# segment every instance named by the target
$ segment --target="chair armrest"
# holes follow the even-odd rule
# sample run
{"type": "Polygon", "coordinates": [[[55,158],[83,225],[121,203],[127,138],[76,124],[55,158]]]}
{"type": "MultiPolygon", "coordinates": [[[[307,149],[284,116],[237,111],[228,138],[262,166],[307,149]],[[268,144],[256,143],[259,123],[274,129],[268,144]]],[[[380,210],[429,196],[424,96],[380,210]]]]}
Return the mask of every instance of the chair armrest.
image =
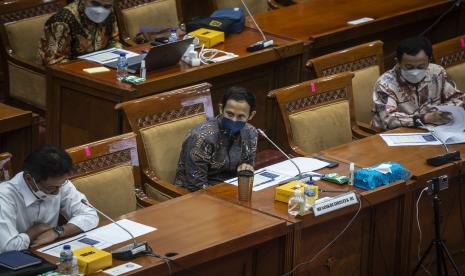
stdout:
{"type": "Polygon", "coordinates": [[[148,207],[159,203],[159,202],[153,199],[148,197],[141,189],[137,188],[135,189],[135,193],[138,205],[142,206],[143,207],[148,207]]]}
{"type": "Polygon", "coordinates": [[[129,37],[124,38],[121,42],[124,45],[122,46],[129,47],[133,47],[139,45],[129,37]]]}
{"type": "Polygon", "coordinates": [[[383,129],[372,126],[371,125],[366,123],[360,122],[357,121],[358,128],[364,131],[372,134],[376,134],[384,132],[384,130],[383,129]]]}
{"type": "Polygon", "coordinates": [[[352,127],[352,133],[353,137],[357,139],[361,139],[374,135],[374,133],[370,133],[363,130],[357,124],[353,126],[352,127]]]}
{"type": "Polygon", "coordinates": [[[143,180],[151,186],[163,193],[164,193],[172,197],[176,197],[184,195],[189,193],[189,191],[181,187],[179,187],[175,185],[156,176],[156,174],[150,169],[146,169],[144,170],[143,171],[143,180]]]}
{"type": "Polygon", "coordinates": [[[298,157],[305,157],[310,155],[310,153],[306,152],[299,147],[295,145],[291,145],[291,148],[292,152],[291,156],[298,157]]]}
{"type": "Polygon", "coordinates": [[[13,53],[9,53],[8,56],[8,61],[15,64],[16,65],[45,75],[46,74],[45,67],[44,67],[41,65],[28,61],[17,56],[13,53]]]}

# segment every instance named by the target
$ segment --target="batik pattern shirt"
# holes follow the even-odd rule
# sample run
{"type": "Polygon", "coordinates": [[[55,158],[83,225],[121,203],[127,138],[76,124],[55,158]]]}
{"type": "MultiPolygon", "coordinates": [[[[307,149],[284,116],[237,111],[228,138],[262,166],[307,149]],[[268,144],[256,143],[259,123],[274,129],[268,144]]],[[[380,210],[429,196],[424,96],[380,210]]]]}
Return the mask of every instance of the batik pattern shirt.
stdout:
{"type": "Polygon", "coordinates": [[[223,130],[221,123],[221,115],[216,118],[202,123],[189,132],[183,144],[176,174],[175,185],[194,191],[202,188],[237,176],[237,167],[243,163],[254,165],[257,145],[257,130],[252,125],[248,124],[240,131],[240,134],[232,136],[223,130]]]}
{"type": "Polygon", "coordinates": [[[445,69],[438,65],[430,63],[427,69],[425,78],[419,84],[410,84],[402,77],[399,65],[384,73],[375,84],[373,96],[373,116],[372,125],[379,128],[386,129],[392,129],[400,127],[409,127],[416,126],[416,119],[421,117],[426,113],[432,111],[433,106],[442,105],[448,105],[463,106],[463,94],[455,88],[455,84],[448,79],[445,69]]]}
{"type": "Polygon", "coordinates": [[[84,54],[112,47],[122,47],[119,43],[117,23],[113,12],[109,15],[107,19],[101,23],[94,23],[84,14],[85,6],[82,1],[75,1],[64,8],[49,18],[45,24],[44,29],[44,33],[39,43],[38,60],[38,64],[48,65],[65,62],[84,54]]]}

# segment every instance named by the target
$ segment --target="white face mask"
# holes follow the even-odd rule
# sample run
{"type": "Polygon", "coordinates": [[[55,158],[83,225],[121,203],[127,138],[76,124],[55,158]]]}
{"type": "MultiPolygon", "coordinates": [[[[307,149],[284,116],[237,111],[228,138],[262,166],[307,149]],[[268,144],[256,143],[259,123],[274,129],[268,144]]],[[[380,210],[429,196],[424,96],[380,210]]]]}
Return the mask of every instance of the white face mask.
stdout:
{"type": "Polygon", "coordinates": [[[57,195],[47,194],[41,190],[39,188],[34,178],[31,177],[32,181],[34,184],[37,191],[33,191],[31,190],[36,197],[42,200],[51,200],[55,198],[56,198],[57,195]]]}
{"type": "Polygon", "coordinates": [[[100,23],[104,21],[110,15],[111,11],[111,9],[109,9],[99,6],[100,7],[96,7],[90,6],[92,7],[85,7],[85,13],[88,18],[92,21],[96,23],[100,23]]]}
{"type": "Polygon", "coordinates": [[[419,83],[419,82],[425,78],[426,74],[426,70],[424,69],[410,69],[412,70],[401,69],[401,75],[409,82],[413,84],[419,83]]]}

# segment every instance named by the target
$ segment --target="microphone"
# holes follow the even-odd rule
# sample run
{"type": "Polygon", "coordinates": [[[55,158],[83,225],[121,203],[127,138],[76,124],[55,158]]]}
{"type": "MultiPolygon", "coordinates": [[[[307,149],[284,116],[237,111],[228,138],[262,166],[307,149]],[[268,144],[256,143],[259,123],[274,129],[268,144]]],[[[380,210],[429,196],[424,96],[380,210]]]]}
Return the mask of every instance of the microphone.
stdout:
{"type": "Polygon", "coordinates": [[[87,206],[93,209],[103,216],[122,229],[129,234],[133,241],[133,243],[131,244],[112,251],[113,258],[121,260],[129,260],[139,256],[148,254],[152,252],[150,246],[145,242],[137,242],[135,238],[131,232],[126,229],[114,220],[108,216],[92,205],[86,200],[82,198],[81,202],[87,206]]]}
{"type": "Polygon", "coordinates": [[[240,0],[245,9],[247,13],[250,17],[257,29],[260,33],[263,39],[263,40],[257,42],[247,47],[247,51],[249,52],[253,52],[274,46],[274,44],[273,40],[271,40],[267,39],[263,32],[255,20],[254,17],[243,0],[240,0]]]}
{"type": "Polygon", "coordinates": [[[429,130],[423,123],[420,119],[416,119],[416,122],[429,131],[430,134],[435,138],[442,144],[444,148],[446,153],[442,155],[440,155],[430,158],[426,160],[427,164],[434,166],[440,166],[450,162],[455,161],[461,160],[460,153],[459,151],[450,152],[446,144],[440,138],[435,135],[434,130],[429,130]]]}
{"type": "MultiPolygon", "coordinates": [[[[288,155],[276,144],[267,136],[263,130],[259,129],[257,129],[258,133],[273,145],[279,151],[296,167],[298,171],[298,175],[293,178],[290,180],[288,181],[296,180],[300,180],[303,178],[304,178],[300,169],[295,162],[291,159],[289,155],[288,155]]],[[[286,181],[287,183],[287,180],[286,181]]]]}

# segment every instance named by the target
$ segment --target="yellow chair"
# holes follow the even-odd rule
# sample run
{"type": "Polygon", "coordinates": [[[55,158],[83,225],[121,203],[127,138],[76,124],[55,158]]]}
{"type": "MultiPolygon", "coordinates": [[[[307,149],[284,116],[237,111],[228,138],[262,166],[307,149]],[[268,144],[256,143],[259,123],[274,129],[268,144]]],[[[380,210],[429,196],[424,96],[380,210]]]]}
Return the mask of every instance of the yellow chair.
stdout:
{"type": "Polygon", "coordinates": [[[456,86],[461,92],[465,92],[465,35],[463,35],[446,41],[438,43],[433,45],[433,52],[434,62],[444,67],[450,79],[455,82],[456,86]]]}
{"type": "Polygon", "coordinates": [[[112,217],[117,217],[136,210],[138,206],[143,207],[154,205],[156,201],[146,197],[140,188],[140,173],[137,149],[136,135],[132,133],[122,135],[76,147],[67,150],[73,161],[73,170],[70,179],[77,189],[84,194],[85,194],[90,203],[106,214],[112,217]]]}
{"type": "Polygon", "coordinates": [[[182,145],[188,132],[194,127],[207,119],[207,116],[213,116],[213,110],[210,92],[210,84],[205,83],[188,87],[122,103],[114,108],[123,110],[132,130],[138,134],[137,138],[140,151],[141,164],[145,178],[153,180],[151,185],[147,180],[145,184],[145,191],[149,196],[158,200],[165,200],[188,193],[188,191],[173,184],[182,145]]]}
{"type": "Polygon", "coordinates": [[[2,11],[0,11],[0,33],[4,51],[7,58],[9,82],[9,97],[13,98],[37,108],[40,110],[45,110],[46,104],[46,85],[45,68],[36,64],[38,48],[40,39],[43,33],[44,25],[48,18],[61,8],[66,5],[66,1],[62,0],[29,0],[27,1],[8,1],[2,3],[2,11]]]}
{"type": "Polygon", "coordinates": [[[12,178],[13,176],[13,174],[11,162],[12,155],[9,153],[0,153],[0,183],[8,180],[12,178]]]}
{"type": "Polygon", "coordinates": [[[178,8],[177,0],[129,0],[117,0],[115,3],[115,11],[118,21],[118,25],[122,41],[129,42],[134,39],[139,32],[141,27],[153,27],[158,26],[173,27],[177,27],[179,22],[178,8]]]}
{"type": "Polygon", "coordinates": [[[272,91],[271,95],[275,97],[279,106],[286,130],[289,145],[294,153],[298,155],[305,156],[325,149],[352,141],[352,135],[353,129],[357,127],[355,121],[353,112],[352,91],[352,79],[354,74],[350,72],[345,72],[339,74],[328,76],[272,91]]]}
{"type": "Polygon", "coordinates": [[[383,42],[379,41],[374,41],[318,57],[311,59],[307,62],[307,67],[312,70],[316,77],[322,77],[349,71],[354,73],[354,77],[352,81],[355,115],[356,120],[360,128],[371,133],[380,132],[381,130],[370,127],[372,116],[372,106],[373,90],[375,83],[379,77],[384,71],[383,42]]]}

